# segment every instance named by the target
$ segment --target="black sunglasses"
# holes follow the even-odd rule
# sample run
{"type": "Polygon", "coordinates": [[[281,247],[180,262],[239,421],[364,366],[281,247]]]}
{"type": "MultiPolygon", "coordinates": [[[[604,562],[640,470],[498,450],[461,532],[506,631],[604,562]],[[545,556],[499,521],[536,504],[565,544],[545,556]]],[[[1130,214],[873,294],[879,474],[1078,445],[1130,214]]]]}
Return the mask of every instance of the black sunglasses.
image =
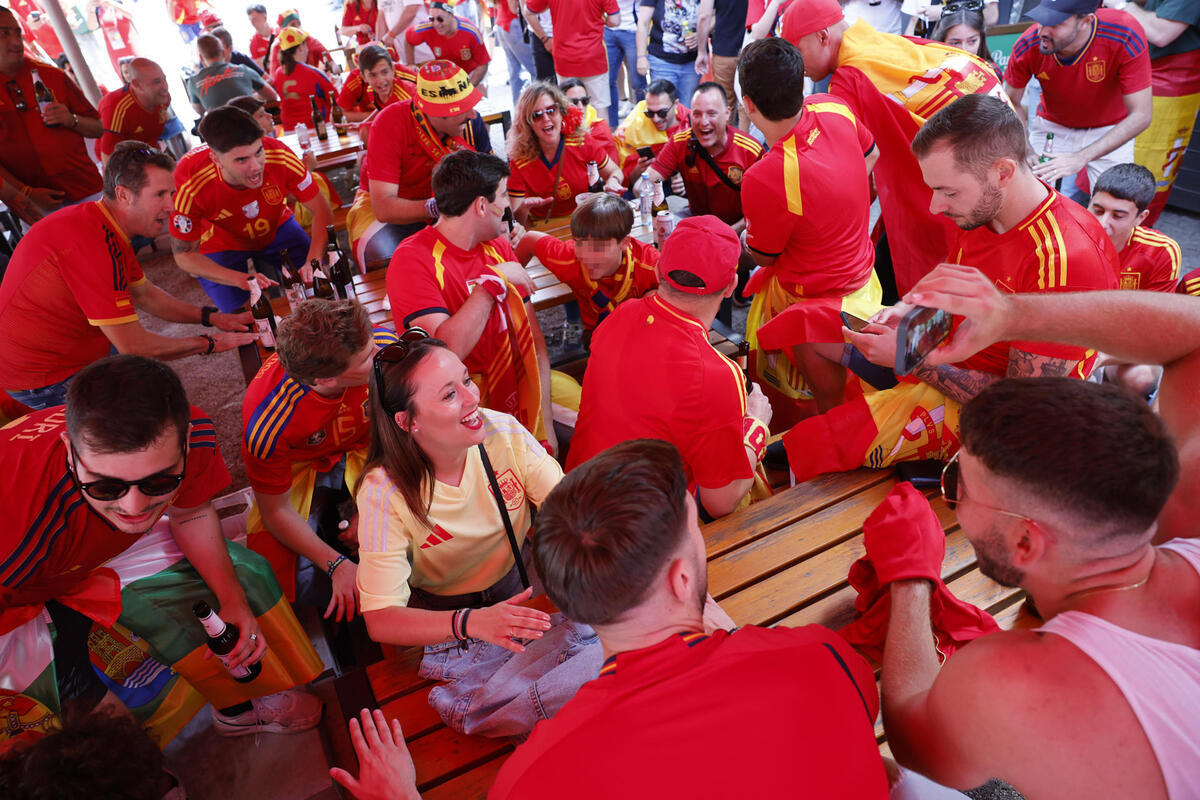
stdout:
{"type": "Polygon", "coordinates": [[[979,11],[983,9],[984,4],[983,0],[959,0],[956,2],[951,2],[944,5],[942,10],[943,14],[950,14],[962,10],[975,11],[979,11]]]}
{"type": "Polygon", "coordinates": [[[397,342],[388,345],[377,352],[373,359],[373,369],[375,381],[381,404],[388,413],[393,416],[403,409],[394,409],[390,407],[386,399],[384,372],[384,366],[400,363],[406,359],[413,345],[430,337],[427,331],[419,327],[412,327],[400,334],[397,342]]]}
{"type": "Polygon", "coordinates": [[[530,116],[530,122],[536,122],[540,120],[544,117],[553,116],[558,116],[562,111],[557,107],[542,109],[532,112],[530,116]]]}
{"type": "Polygon", "coordinates": [[[652,110],[647,107],[644,111],[645,116],[651,119],[657,118],[665,119],[667,118],[672,109],[671,108],[667,108],[656,110],[652,110]]]}
{"type": "Polygon", "coordinates": [[[568,98],[568,102],[572,104],[577,106],[584,107],[590,104],[590,96],[586,96],[575,98],[568,98]]]}
{"type": "Polygon", "coordinates": [[[82,464],[77,452],[73,451],[71,465],[72,475],[79,488],[93,499],[104,502],[117,500],[125,496],[132,486],[136,486],[144,496],[157,497],[170,494],[178,488],[185,476],[187,460],[186,448],[183,455],[183,469],[178,473],[161,472],[135,481],[127,481],[115,478],[103,478],[93,481],[83,482],[78,475],[78,465],[82,464]]]}
{"type": "Polygon", "coordinates": [[[24,111],[28,110],[29,106],[19,85],[16,80],[11,80],[6,83],[6,89],[17,111],[24,111]]]}

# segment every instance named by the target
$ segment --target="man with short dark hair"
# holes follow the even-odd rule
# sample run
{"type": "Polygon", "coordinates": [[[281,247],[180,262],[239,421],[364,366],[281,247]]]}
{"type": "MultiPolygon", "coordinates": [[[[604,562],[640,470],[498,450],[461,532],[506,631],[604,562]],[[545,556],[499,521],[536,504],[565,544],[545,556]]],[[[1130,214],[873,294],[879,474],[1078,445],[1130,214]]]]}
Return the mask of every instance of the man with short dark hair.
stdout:
{"type": "Polygon", "coordinates": [[[103,130],[98,113],[76,85],[63,71],[52,65],[26,58],[23,48],[22,30],[14,12],[0,6],[0,80],[8,89],[0,93],[0,166],[13,176],[15,187],[45,211],[52,211],[63,204],[98,199],[102,188],[101,178],[85,147],[85,138],[99,138],[103,130]],[[52,99],[43,106],[35,91],[35,77],[52,99]]]}
{"type": "Polygon", "coordinates": [[[264,74],[262,69],[252,58],[241,52],[234,50],[232,36],[230,32],[223,26],[219,26],[210,30],[209,33],[221,41],[224,60],[232,64],[244,66],[263,76],[264,74]]]}
{"type": "Polygon", "coordinates": [[[304,636],[287,635],[299,626],[258,557],[224,538],[212,499],[229,484],[230,476],[216,446],[215,431],[205,413],[190,405],[178,377],[163,363],[138,356],[118,355],[93,363],[76,375],[64,406],[39,411],[14,422],[0,432],[0,482],[15,489],[0,525],[5,560],[0,565],[0,662],[14,667],[6,676],[6,689],[42,694],[48,687],[31,683],[51,657],[47,618],[58,631],[51,647],[59,690],[50,707],[60,698],[86,714],[101,704],[120,708],[121,703],[91,667],[87,639],[93,620],[110,629],[117,622],[137,635],[157,660],[175,670],[223,708],[214,710],[214,728],[221,735],[241,735],[265,731],[297,731],[313,727],[320,719],[320,701],[301,692],[270,693],[313,679],[321,663],[304,636]],[[205,663],[206,635],[191,614],[192,603],[203,598],[240,632],[234,649],[225,657],[229,671],[259,663],[268,650],[267,629],[274,641],[273,658],[252,683],[235,683],[225,668],[205,663]],[[121,556],[131,548],[136,554],[134,565],[121,556]]]}
{"type": "Polygon", "coordinates": [[[551,422],[549,361],[544,339],[528,297],[534,288],[531,279],[518,262],[510,241],[518,240],[524,229],[517,223],[509,234],[503,216],[510,206],[507,190],[508,165],[496,156],[462,148],[444,157],[433,172],[432,187],[439,215],[436,222],[407,238],[394,253],[387,275],[387,291],[396,321],[404,328],[419,327],[444,342],[462,360],[480,388],[480,405],[513,415],[553,453],[557,444],[551,422]]]}
{"type": "Polygon", "coordinates": [[[1144,166],[1128,163],[1115,165],[1102,173],[1093,187],[1089,207],[1109,236],[1117,250],[1120,260],[1119,288],[1173,292],[1180,277],[1181,251],[1177,242],[1161,232],[1142,226],[1157,191],[1153,174],[1144,166]]]}
{"type": "Polygon", "coordinates": [[[673,133],[645,172],[652,181],[666,180],[677,173],[682,177],[691,215],[710,214],[719,218],[739,233],[745,226],[740,188],[744,172],[762,157],[763,147],[758,141],[729,124],[730,113],[729,100],[720,84],[709,81],[700,84],[691,98],[690,125],[673,133]]]}
{"type": "MultiPolygon", "coordinates": [[[[207,143],[182,157],[175,169],[176,197],[170,227],[178,267],[197,277],[202,287],[222,311],[232,312],[248,301],[247,260],[253,258],[280,271],[284,250],[306,284],[312,280],[311,260],[323,260],[327,242],[326,227],[332,221],[332,211],[306,167],[285,144],[265,136],[252,115],[230,105],[209,112],[200,123],[200,133],[207,143]],[[305,234],[286,203],[291,194],[312,213],[312,238],[305,234]]],[[[256,277],[263,289],[274,281],[261,272],[256,277]]]]}
{"type": "Polygon", "coordinates": [[[730,227],[711,215],[683,219],[665,245],[658,265],[659,291],[622,303],[595,333],[585,375],[580,410],[567,461],[568,471],[615,443],[648,436],[669,441],[681,451],[690,492],[695,492],[707,518],[716,518],[734,511],[755,486],[757,471],[769,434],[772,407],[756,385],[748,395],[742,370],[708,344],[708,333],[722,300],[734,292],[740,243],[730,227]]]}
{"type": "Polygon", "coordinates": [[[655,157],[665,146],[673,133],[687,126],[690,118],[688,108],[678,102],[676,89],[673,83],[665,79],[651,81],[646,88],[645,99],[639,101],[615,132],[614,137],[625,160],[623,168],[631,186],[651,164],[655,157]],[[650,148],[652,154],[647,156],[637,152],[643,148],[650,148]]]}
{"type": "Polygon", "coordinates": [[[265,5],[255,4],[247,7],[246,11],[248,19],[254,31],[249,42],[249,55],[259,66],[261,71],[265,72],[268,57],[273,43],[278,34],[278,30],[272,27],[269,22],[265,5]]]}
{"type": "Polygon", "coordinates": [[[251,321],[250,314],[225,315],[210,307],[198,308],[168,295],[144,277],[129,241],[131,236],[155,236],[162,228],[172,208],[172,158],[139,142],[118,143],[105,168],[103,198],[60,210],[36,223],[17,245],[0,287],[0,388],[32,409],[63,404],[70,381],[79,370],[113,351],[147,356],[165,360],[224,351],[254,340],[256,335],[245,332],[251,321]],[[229,333],[183,337],[164,336],[147,331],[138,320],[138,310],[168,321],[213,326],[229,333]]]}
{"type": "Polygon", "coordinates": [[[267,102],[276,102],[280,97],[260,74],[246,66],[229,63],[220,39],[206,32],[197,39],[197,48],[202,68],[186,81],[188,95],[196,112],[202,114],[225,105],[235,97],[254,94],[267,102]]]}
{"type": "Polygon", "coordinates": [[[134,140],[156,147],[169,117],[171,97],[165,74],[159,65],[149,59],[135,58],[129,64],[130,80],[122,89],[109,93],[102,98],[98,108],[104,132],[100,140],[100,158],[105,162],[112,154],[117,142],[134,140]]]}
{"type": "Polygon", "coordinates": [[[481,31],[471,21],[455,15],[453,4],[441,0],[434,0],[428,3],[429,20],[410,27],[405,33],[405,62],[411,64],[416,63],[415,48],[423,43],[432,50],[436,59],[445,59],[455,64],[466,72],[469,80],[475,87],[482,84],[487,73],[490,58],[481,31]]]}
{"type": "Polygon", "coordinates": [[[1004,87],[1015,107],[1019,107],[1028,81],[1036,76],[1042,92],[1035,116],[1029,122],[1029,143],[1035,153],[1042,154],[1033,173],[1049,183],[1063,178],[1071,185],[1077,173],[1086,168],[1089,186],[1110,166],[1134,161],[1134,138],[1150,124],[1152,112],[1151,72],[1148,48],[1141,26],[1125,11],[1100,8],[1100,0],[1044,0],[1027,14],[1038,23],[1023,33],[1014,46],[1004,74],[1004,87]]]}
{"type": "Polygon", "coordinates": [[[336,492],[344,486],[354,487],[365,458],[369,432],[366,415],[367,389],[374,353],[398,339],[392,330],[372,328],[366,309],[356,301],[310,299],[279,323],[275,354],[269,357],[247,388],[242,407],[243,431],[242,456],[256,501],[247,520],[248,546],[270,559],[287,597],[295,599],[297,554],[304,556],[329,578],[333,590],[324,616],[349,619],[356,614],[355,563],[315,529],[321,512],[314,504],[314,495],[319,486],[336,492]]]}
{"type": "MultiPolygon", "coordinates": [[[[890,582],[891,609],[882,668],[884,719],[890,747],[900,763],[950,786],[967,789],[999,775],[1027,798],[1098,797],[1181,798],[1200,794],[1200,757],[1192,725],[1200,711],[1200,545],[1193,539],[1178,539],[1153,547],[1157,519],[1179,476],[1179,463],[1170,435],[1147,404],[1114,387],[1048,378],[994,383],[967,404],[962,413],[962,446],[943,474],[942,492],[975,550],[982,573],[1003,585],[1027,590],[1045,624],[1034,630],[1000,632],[982,637],[941,665],[930,632],[930,582],[940,574],[916,574],[890,582]]],[[[942,538],[942,527],[921,497],[933,524],[894,531],[896,551],[919,552],[928,547],[919,531],[942,538]]]]}
{"type": "MultiPolygon", "coordinates": [[[[1044,185],[1025,161],[1026,133],[1020,119],[1002,99],[968,94],[931,117],[914,138],[913,149],[932,194],[930,210],[953,220],[961,232],[945,261],[978,267],[1004,292],[1075,292],[1116,287],[1117,258],[1113,245],[1090,212],[1044,185]]],[[[1005,377],[1069,376],[1086,379],[1094,363],[1095,351],[1034,341],[1000,342],[960,363],[931,366],[921,363],[900,384],[869,393],[795,425],[782,439],[795,478],[802,481],[821,472],[887,466],[897,461],[948,458],[957,447],[960,407],[987,386],[1005,377]]],[[[843,331],[848,342],[870,363],[889,370],[896,360],[898,322],[912,306],[902,303],[875,316],[861,332],[843,331]]]]}
{"type": "Polygon", "coordinates": [[[568,617],[592,624],[604,647],[605,665],[552,719],[544,721],[503,765],[489,798],[556,798],[579,766],[603,751],[606,765],[572,787],[571,795],[583,798],[613,797],[637,785],[639,795],[658,797],[817,797],[886,798],[889,788],[872,730],[878,702],[869,664],[839,637],[821,626],[733,629],[733,622],[708,598],[705,546],[683,464],[673,445],[643,438],[614,446],[567,474],[539,509],[533,555],[548,595],[568,617]],[[733,764],[758,764],[754,769],[699,769],[701,754],[718,742],[722,758],[733,764]]]}

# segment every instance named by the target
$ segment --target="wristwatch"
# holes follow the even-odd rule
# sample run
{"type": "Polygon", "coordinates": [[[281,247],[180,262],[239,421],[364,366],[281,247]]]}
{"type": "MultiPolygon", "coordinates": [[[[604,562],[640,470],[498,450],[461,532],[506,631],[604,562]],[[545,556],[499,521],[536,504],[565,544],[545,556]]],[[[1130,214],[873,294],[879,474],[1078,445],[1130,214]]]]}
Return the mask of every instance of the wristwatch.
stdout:
{"type": "Polygon", "coordinates": [[[205,327],[213,327],[210,317],[212,313],[217,313],[220,309],[210,306],[203,306],[201,309],[200,324],[205,327]]]}

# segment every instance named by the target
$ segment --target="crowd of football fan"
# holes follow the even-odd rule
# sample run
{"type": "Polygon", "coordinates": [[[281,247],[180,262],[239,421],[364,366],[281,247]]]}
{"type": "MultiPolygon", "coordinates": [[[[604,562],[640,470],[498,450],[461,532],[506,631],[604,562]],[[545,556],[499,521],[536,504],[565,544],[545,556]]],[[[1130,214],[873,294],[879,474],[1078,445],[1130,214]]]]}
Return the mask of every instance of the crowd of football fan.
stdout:
{"type": "MultiPolygon", "coordinates": [[[[188,693],[210,703],[221,736],[307,731],[320,722],[322,703],[304,687],[324,669],[290,604],[311,604],[337,623],[361,618],[375,643],[425,647],[420,674],[440,681],[429,702],[461,733],[527,738],[499,769],[490,797],[949,797],[999,778],[1027,797],[1200,798],[1200,531],[1200,274],[1156,224],[1200,108],[1200,5],[1186,0],[1041,0],[1009,53],[989,49],[998,0],[347,0],[334,53],[306,29],[297,10],[246,9],[254,34],[244,55],[203,0],[169,4],[199,63],[186,84],[202,144],[174,159],[165,142],[181,132],[161,65],[110,46],[125,83],[94,106],[49,51],[47,21],[30,0],[0,14],[0,197],[19,236],[0,286],[0,472],[7,520],[0,530],[0,793],[7,797],[184,797],[155,744],[177,733],[188,693]],[[985,576],[1025,591],[1041,628],[1006,632],[943,584],[944,528],[924,493],[900,481],[861,526],[876,599],[851,629],[738,626],[708,594],[704,524],[820,474],[931,461],[985,576]],[[164,361],[240,349],[266,357],[245,391],[241,453],[254,499],[243,525],[229,531],[213,504],[231,483],[213,425],[164,361]],[[570,289],[565,339],[586,362],[581,381],[551,367],[531,262],[570,289]],[[135,253],[161,236],[212,303],[195,307],[149,282],[135,253]],[[309,141],[318,136],[361,140],[356,192],[346,214],[309,141]],[[897,363],[918,306],[952,313],[952,334],[910,369],[897,363]],[[746,308],[744,363],[717,350],[710,330],[731,306],[746,308]],[[204,599],[238,633],[218,663],[192,611],[204,599]],[[508,107],[491,58],[504,51],[512,117],[500,157],[480,109],[508,107]],[[359,302],[348,269],[386,272],[386,301],[359,302]],[[94,665],[121,642],[142,659],[132,682],[94,665]],[[200,335],[164,336],[142,326],[145,316],[203,327],[200,335]],[[874,727],[881,711],[892,758],[881,758],[874,727]],[[277,322],[268,302],[282,292],[293,302],[277,322]],[[527,602],[542,587],[559,614],[527,602]]],[[[366,709],[349,724],[360,772],[331,771],[358,798],[418,797],[400,721],[366,709]]],[[[129,16],[117,0],[101,0],[95,13],[129,16]]]]}

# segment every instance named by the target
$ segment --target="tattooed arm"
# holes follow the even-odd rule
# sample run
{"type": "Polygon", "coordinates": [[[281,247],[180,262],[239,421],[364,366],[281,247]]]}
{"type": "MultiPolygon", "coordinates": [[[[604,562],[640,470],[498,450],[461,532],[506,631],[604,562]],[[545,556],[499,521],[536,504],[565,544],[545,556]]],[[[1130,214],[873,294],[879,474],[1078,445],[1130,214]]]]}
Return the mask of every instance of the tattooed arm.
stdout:
{"type": "Polygon", "coordinates": [[[1007,369],[1007,377],[1066,377],[1076,365],[1077,360],[1053,358],[1032,353],[1011,347],[1007,369]]]}
{"type": "MultiPolygon", "coordinates": [[[[1002,377],[995,374],[948,365],[930,367],[923,364],[914,371],[914,375],[960,403],[966,403],[987,387],[1002,377]]],[[[1042,356],[1011,347],[1007,369],[1007,377],[1060,377],[1068,375],[1075,365],[1075,361],[1042,356]]]]}

